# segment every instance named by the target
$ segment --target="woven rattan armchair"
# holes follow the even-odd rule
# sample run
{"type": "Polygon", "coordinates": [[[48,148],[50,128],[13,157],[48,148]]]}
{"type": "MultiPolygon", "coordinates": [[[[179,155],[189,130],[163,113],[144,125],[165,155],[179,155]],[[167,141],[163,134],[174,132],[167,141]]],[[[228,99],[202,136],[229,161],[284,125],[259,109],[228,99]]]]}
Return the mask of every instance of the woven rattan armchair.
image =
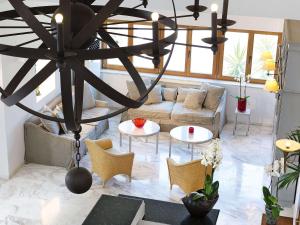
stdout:
{"type": "Polygon", "coordinates": [[[111,150],[113,147],[112,141],[108,139],[92,140],[87,139],[85,142],[89,153],[92,164],[92,172],[96,173],[100,177],[103,182],[103,187],[106,182],[114,176],[119,174],[123,174],[128,176],[130,182],[131,180],[132,169],[134,157],[134,153],[118,154],[113,153],[106,150],[111,150]]]}
{"type": "Polygon", "coordinates": [[[207,166],[202,165],[200,160],[196,160],[186,163],[182,164],[178,164],[172,159],[168,158],[167,161],[169,173],[170,185],[171,190],[172,190],[172,186],[175,184],[179,186],[186,194],[196,191],[203,188],[206,176],[207,175],[211,175],[212,171],[212,167],[211,166],[205,167],[207,166]]]}

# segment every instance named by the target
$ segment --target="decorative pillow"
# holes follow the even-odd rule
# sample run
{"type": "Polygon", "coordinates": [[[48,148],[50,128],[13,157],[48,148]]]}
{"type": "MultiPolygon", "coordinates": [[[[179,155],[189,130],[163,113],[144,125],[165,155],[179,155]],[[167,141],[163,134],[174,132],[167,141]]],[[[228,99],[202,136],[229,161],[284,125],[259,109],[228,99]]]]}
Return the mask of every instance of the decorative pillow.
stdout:
{"type": "Polygon", "coordinates": [[[204,103],[204,107],[211,110],[216,111],[218,107],[222,96],[223,96],[225,89],[225,88],[217,86],[207,84],[206,87],[207,91],[207,95],[205,100],[204,103]]]}
{"type": "Polygon", "coordinates": [[[94,108],[96,105],[96,101],[90,88],[90,85],[86,82],[84,82],[84,86],[83,103],[83,110],[90,109],[90,108],[94,108]]]}
{"type": "Polygon", "coordinates": [[[194,109],[202,108],[203,103],[205,99],[207,92],[206,90],[202,89],[203,90],[195,91],[188,93],[183,104],[185,108],[194,109]]]}
{"type": "Polygon", "coordinates": [[[178,91],[177,102],[184,102],[186,97],[188,93],[192,92],[199,91],[199,89],[191,88],[178,88],[178,91]]]}
{"type": "Polygon", "coordinates": [[[177,88],[168,88],[164,87],[163,89],[162,87],[163,100],[168,101],[174,102],[176,101],[177,93],[177,88]]]}
{"type": "MultiPolygon", "coordinates": [[[[62,119],[64,118],[63,112],[61,107],[58,106],[57,105],[55,110],[56,112],[56,117],[62,119]]],[[[69,133],[69,132],[65,124],[66,123],[61,122],[60,125],[65,134],[69,133]]]]}
{"type": "MultiPolygon", "coordinates": [[[[58,123],[54,121],[47,120],[42,118],[40,118],[41,122],[46,130],[54,134],[57,134],[58,136],[60,129],[60,127],[58,123]]],[[[54,117],[56,116],[54,112],[47,106],[45,106],[43,111],[42,113],[49,116],[54,116],[54,117]]]]}
{"type": "MultiPolygon", "coordinates": [[[[151,104],[160,103],[162,102],[162,89],[161,85],[156,85],[153,89],[148,95],[148,98],[146,102],[144,103],[147,105],[151,104]]],[[[149,88],[149,86],[146,87],[149,88]]]]}
{"type": "MultiPolygon", "coordinates": [[[[134,100],[137,100],[140,96],[139,92],[134,82],[132,81],[126,81],[129,97],[134,100]]],[[[151,84],[151,80],[146,78],[144,79],[143,80],[146,86],[149,86],[151,84]]]]}

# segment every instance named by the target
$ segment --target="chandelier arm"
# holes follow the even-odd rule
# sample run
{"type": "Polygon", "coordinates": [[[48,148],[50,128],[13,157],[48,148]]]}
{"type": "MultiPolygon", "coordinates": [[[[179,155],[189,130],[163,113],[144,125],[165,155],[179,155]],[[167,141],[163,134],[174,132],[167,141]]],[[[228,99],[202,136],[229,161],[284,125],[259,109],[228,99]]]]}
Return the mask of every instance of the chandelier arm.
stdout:
{"type": "Polygon", "coordinates": [[[79,48],[92,36],[96,33],[98,29],[102,26],[105,21],[110,15],[110,14],[115,12],[124,0],[110,0],[98,13],[91,21],[84,26],[81,30],[74,38],[72,42],[72,47],[75,48],[79,48]]]}
{"type": "MultiPolygon", "coordinates": [[[[39,60],[37,59],[28,59],[24,64],[19,70],[9,83],[6,88],[5,91],[8,95],[11,95],[15,90],[24,78],[33,67],[36,63],[39,60]]],[[[46,47],[45,44],[43,44],[38,48],[44,48],[46,47]]]]}
{"type": "MultiPolygon", "coordinates": [[[[10,20],[15,21],[26,22],[22,19],[14,18],[0,18],[0,21],[5,20],[10,20]]],[[[43,25],[51,25],[51,23],[45,22],[41,22],[41,21],[39,22],[43,25]]]]}
{"type": "MultiPolygon", "coordinates": [[[[139,73],[128,58],[124,52],[122,52],[119,58],[123,65],[126,69],[134,82],[139,92],[139,93],[141,97],[147,90],[147,89],[139,73]]],[[[108,33],[108,32],[102,29],[101,28],[98,32],[99,35],[108,43],[111,48],[115,48],[115,47],[119,48],[119,45],[114,40],[108,33]]]]}
{"type": "MultiPolygon", "coordinates": [[[[17,36],[29,34],[34,34],[34,32],[32,31],[27,31],[29,32],[25,32],[13,33],[0,35],[0,38],[13,36],[17,36]]],[[[54,31],[52,30],[54,29],[50,30],[48,31],[54,31]]]]}
{"type": "MultiPolygon", "coordinates": [[[[116,27],[110,26],[112,27],[104,26],[103,25],[102,29],[117,30],[144,30],[149,31],[147,30],[152,30],[152,28],[136,27],[116,27]]],[[[205,28],[201,27],[199,28],[180,28],[176,29],[179,31],[183,30],[181,31],[198,30],[202,30],[207,31],[212,29],[209,27],[205,28]]],[[[158,30],[162,31],[171,30],[173,31],[175,29],[167,28],[159,28],[158,30]]]]}
{"type": "Polygon", "coordinates": [[[51,61],[48,64],[32,78],[24,85],[13,94],[6,97],[2,96],[1,95],[1,99],[7,106],[11,106],[14,105],[20,101],[33,91],[51,75],[56,70],[56,66],[55,62],[51,61]]]}
{"type": "MultiPolygon", "coordinates": [[[[83,100],[84,86],[84,82],[83,78],[75,73],[74,72],[75,77],[74,75],[75,93],[75,121],[79,124],[82,117],[83,100]]],[[[80,62],[83,64],[84,66],[84,62],[80,62]]]]}
{"type": "Polygon", "coordinates": [[[37,9],[33,9],[35,10],[30,10],[35,14],[40,14],[46,17],[51,19],[52,21],[52,16],[48,15],[45,13],[37,9]]]}
{"type": "Polygon", "coordinates": [[[131,99],[125,96],[111,87],[103,81],[97,77],[90,71],[85,67],[81,65],[79,60],[75,58],[71,59],[67,59],[66,62],[68,63],[78,76],[83,76],[83,79],[100,92],[114,101],[122,105],[132,108],[136,108],[140,107],[143,103],[144,102],[139,102],[131,99]]]}
{"type": "Polygon", "coordinates": [[[60,73],[61,91],[62,102],[64,118],[65,123],[68,130],[76,131],[77,130],[79,125],[75,122],[74,112],[73,108],[72,89],[71,74],[71,70],[69,66],[68,65],[64,65],[59,69],[60,73]]]}
{"type": "Polygon", "coordinates": [[[45,28],[46,27],[43,27],[37,19],[29,9],[22,1],[18,0],[9,0],[10,3],[15,9],[18,13],[30,27],[45,44],[50,48],[56,48],[56,44],[55,40],[45,28]]]}
{"type": "Polygon", "coordinates": [[[63,20],[64,39],[65,47],[68,48],[70,47],[72,39],[71,34],[71,4],[70,0],[60,0],[60,9],[64,19],[63,20]]]}

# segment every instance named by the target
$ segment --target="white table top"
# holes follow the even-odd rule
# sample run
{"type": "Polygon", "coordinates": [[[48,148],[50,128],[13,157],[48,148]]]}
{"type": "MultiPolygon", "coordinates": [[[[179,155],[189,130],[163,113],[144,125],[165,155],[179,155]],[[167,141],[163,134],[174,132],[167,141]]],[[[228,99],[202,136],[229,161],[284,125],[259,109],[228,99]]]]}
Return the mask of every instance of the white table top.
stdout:
{"type": "Polygon", "coordinates": [[[213,137],[213,135],[211,131],[205,128],[197,126],[180,126],[171,130],[170,134],[172,138],[183,142],[195,144],[199,144],[204,143],[210,141],[213,137]],[[189,127],[194,127],[194,132],[193,134],[189,134],[189,127]]]}
{"type": "Polygon", "coordinates": [[[143,137],[152,136],[160,132],[160,127],[157,123],[147,120],[143,128],[137,128],[131,120],[127,120],[129,121],[125,121],[119,124],[119,132],[126,135],[137,137],[143,137]]]}
{"type": "Polygon", "coordinates": [[[251,114],[251,109],[249,108],[246,109],[245,112],[240,112],[236,107],[235,114],[249,115],[251,114]]]}

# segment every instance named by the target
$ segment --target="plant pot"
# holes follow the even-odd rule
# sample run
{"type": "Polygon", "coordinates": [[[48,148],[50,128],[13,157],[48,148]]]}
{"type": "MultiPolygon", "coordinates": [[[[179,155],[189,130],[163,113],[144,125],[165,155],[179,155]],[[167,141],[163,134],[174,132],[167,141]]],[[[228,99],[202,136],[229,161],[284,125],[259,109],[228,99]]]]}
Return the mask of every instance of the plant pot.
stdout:
{"type": "Polygon", "coordinates": [[[238,106],[237,107],[239,112],[245,112],[246,111],[247,103],[247,98],[238,98],[238,106]]]}
{"type": "Polygon", "coordinates": [[[269,225],[276,225],[277,223],[277,218],[274,218],[272,214],[272,210],[266,207],[265,209],[266,215],[266,224],[269,225]]]}
{"type": "MultiPolygon", "coordinates": [[[[218,194],[215,199],[209,200],[202,200],[204,199],[193,200],[193,194],[190,194],[190,195],[183,198],[182,197],[182,201],[190,214],[193,217],[204,217],[211,211],[218,200],[219,196],[218,194]]],[[[203,191],[201,190],[196,191],[200,193],[203,191]]]]}

